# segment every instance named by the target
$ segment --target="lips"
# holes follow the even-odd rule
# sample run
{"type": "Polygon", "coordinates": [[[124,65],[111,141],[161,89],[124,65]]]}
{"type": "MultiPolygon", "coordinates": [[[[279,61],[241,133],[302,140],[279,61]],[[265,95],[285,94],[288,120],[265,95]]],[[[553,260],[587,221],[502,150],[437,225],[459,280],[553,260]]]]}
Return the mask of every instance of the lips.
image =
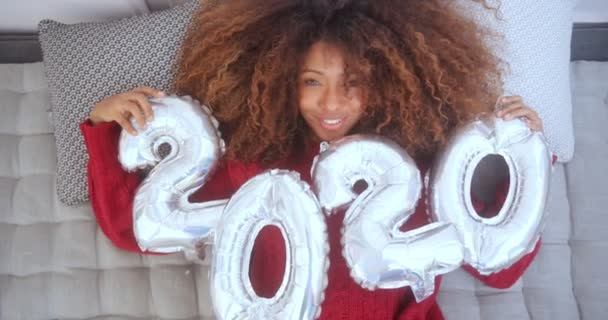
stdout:
{"type": "Polygon", "coordinates": [[[320,119],[320,123],[322,127],[328,130],[336,130],[338,129],[344,124],[346,117],[341,117],[343,118],[324,118],[320,119]]]}

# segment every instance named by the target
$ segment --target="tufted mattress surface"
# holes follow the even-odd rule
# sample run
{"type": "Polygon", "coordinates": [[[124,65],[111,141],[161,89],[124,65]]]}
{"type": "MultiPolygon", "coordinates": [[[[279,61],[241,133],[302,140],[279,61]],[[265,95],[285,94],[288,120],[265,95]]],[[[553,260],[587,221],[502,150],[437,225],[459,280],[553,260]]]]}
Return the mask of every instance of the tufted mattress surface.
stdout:
{"type": "MultiPolygon", "coordinates": [[[[59,202],[55,193],[56,151],[49,114],[50,106],[42,64],[0,64],[0,319],[214,319],[208,289],[208,265],[192,265],[179,254],[164,256],[143,256],[127,253],[114,248],[97,227],[88,204],[69,208],[59,202]]],[[[566,165],[558,164],[555,169],[548,208],[551,214],[543,239],[544,244],[538,257],[522,279],[510,289],[498,290],[485,287],[460,269],[445,276],[439,302],[448,320],[488,319],[604,319],[608,311],[608,236],[608,189],[604,185],[608,180],[608,69],[608,63],[579,61],[571,63],[576,149],[574,159],[566,165]]]]}

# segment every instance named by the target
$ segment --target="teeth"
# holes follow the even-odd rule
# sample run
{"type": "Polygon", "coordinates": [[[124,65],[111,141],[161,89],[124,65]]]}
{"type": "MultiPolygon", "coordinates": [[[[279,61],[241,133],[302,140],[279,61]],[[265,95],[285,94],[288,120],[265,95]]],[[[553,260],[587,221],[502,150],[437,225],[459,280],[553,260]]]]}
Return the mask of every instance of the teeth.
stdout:
{"type": "Polygon", "coordinates": [[[332,125],[340,123],[343,120],[341,119],[324,119],[323,121],[328,124],[332,125]]]}

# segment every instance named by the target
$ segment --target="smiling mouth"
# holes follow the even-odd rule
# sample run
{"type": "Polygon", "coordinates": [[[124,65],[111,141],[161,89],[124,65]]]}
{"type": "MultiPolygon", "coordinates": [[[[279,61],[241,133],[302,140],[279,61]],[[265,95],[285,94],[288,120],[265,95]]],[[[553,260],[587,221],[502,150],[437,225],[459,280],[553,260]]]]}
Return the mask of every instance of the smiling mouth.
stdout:
{"type": "Polygon", "coordinates": [[[329,130],[335,130],[341,127],[346,117],[342,117],[344,118],[333,118],[321,119],[320,124],[321,122],[322,127],[329,130]]]}

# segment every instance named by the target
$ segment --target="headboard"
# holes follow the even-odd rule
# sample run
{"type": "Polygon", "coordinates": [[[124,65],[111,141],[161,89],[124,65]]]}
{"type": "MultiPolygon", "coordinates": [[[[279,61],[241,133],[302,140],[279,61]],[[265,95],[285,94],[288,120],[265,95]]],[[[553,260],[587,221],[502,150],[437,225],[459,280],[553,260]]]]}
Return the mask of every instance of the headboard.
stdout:
{"type": "Polygon", "coordinates": [[[21,63],[42,61],[42,55],[40,46],[38,42],[38,38],[37,34],[0,34],[0,63],[21,63]]]}
{"type": "Polygon", "coordinates": [[[608,23],[590,23],[588,24],[575,24],[573,30],[571,46],[571,61],[582,60],[608,61],[608,23]]]}
{"type": "MultiPolygon", "coordinates": [[[[608,61],[608,23],[578,23],[573,26],[571,60],[581,60],[608,61]]],[[[36,34],[0,34],[0,63],[20,63],[42,61],[42,56],[41,51],[36,34]]]]}

